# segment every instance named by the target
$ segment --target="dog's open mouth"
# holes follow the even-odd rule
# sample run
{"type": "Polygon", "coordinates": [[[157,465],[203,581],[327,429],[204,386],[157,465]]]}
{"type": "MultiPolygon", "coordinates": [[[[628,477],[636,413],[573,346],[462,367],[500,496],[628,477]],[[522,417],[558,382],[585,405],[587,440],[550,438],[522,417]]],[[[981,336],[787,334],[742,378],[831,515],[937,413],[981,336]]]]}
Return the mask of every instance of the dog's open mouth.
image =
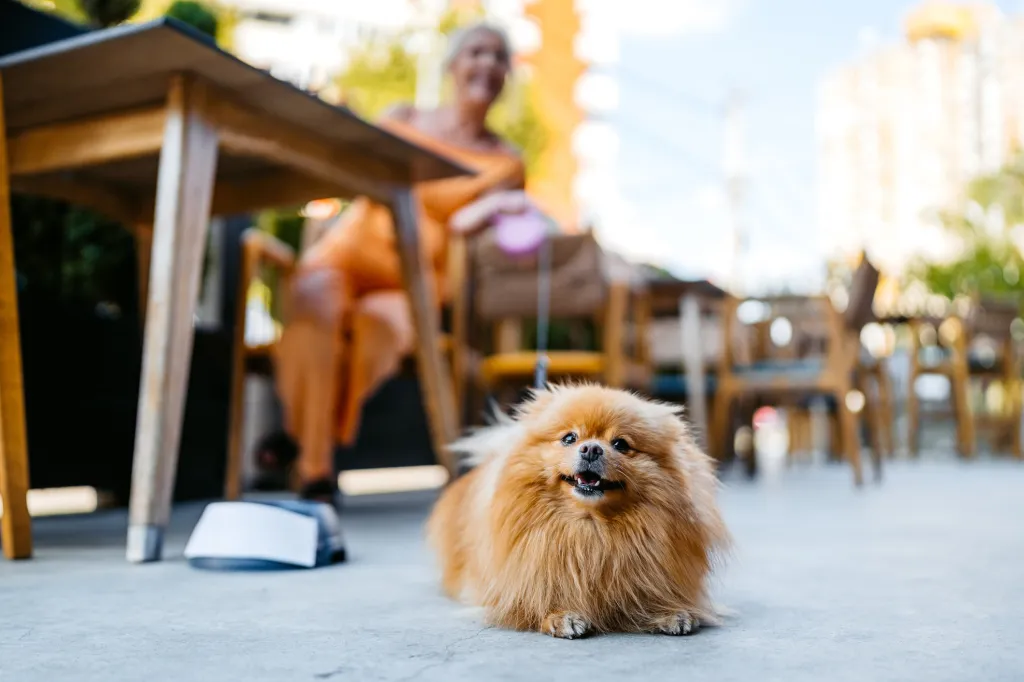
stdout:
{"type": "Polygon", "coordinates": [[[563,481],[572,485],[575,491],[580,494],[585,496],[598,495],[602,494],[606,491],[623,489],[625,485],[621,482],[608,480],[603,478],[594,472],[588,471],[580,471],[571,476],[563,474],[561,477],[563,481]]]}

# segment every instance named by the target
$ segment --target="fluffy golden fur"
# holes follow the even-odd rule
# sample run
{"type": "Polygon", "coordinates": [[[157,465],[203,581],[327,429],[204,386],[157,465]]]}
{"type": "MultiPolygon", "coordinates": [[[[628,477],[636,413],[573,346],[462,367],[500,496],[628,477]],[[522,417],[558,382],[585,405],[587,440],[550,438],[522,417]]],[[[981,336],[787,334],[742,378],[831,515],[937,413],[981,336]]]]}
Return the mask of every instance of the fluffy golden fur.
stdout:
{"type": "Polygon", "coordinates": [[[710,459],[697,447],[676,407],[652,402],[627,392],[591,385],[573,385],[538,391],[511,416],[455,444],[455,449],[470,456],[476,467],[445,489],[428,522],[428,535],[440,558],[444,590],[451,596],[485,608],[492,623],[514,629],[540,631],[567,638],[612,631],[688,634],[716,619],[708,597],[708,581],[713,567],[730,540],[716,501],[718,485],[710,459]]]}

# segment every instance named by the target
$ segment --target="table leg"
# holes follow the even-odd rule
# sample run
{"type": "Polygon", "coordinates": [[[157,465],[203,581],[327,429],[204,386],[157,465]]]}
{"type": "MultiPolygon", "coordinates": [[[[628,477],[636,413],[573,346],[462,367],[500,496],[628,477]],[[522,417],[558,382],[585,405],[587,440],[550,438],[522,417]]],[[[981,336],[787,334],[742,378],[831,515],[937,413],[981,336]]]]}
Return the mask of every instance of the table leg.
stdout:
{"type": "Polygon", "coordinates": [[[6,130],[4,116],[2,76],[0,79],[0,498],[3,504],[3,515],[0,521],[0,533],[4,554],[10,559],[22,559],[32,557],[31,519],[27,507],[27,494],[29,483],[27,442],[24,409],[22,368],[16,280],[10,207],[11,194],[7,163],[6,130]]]}
{"type": "Polygon", "coordinates": [[[448,447],[459,435],[457,418],[451,376],[440,348],[440,323],[432,273],[426,265],[418,231],[417,210],[410,189],[395,189],[391,208],[398,237],[399,252],[406,289],[410,299],[416,335],[416,352],[419,380],[429,423],[433,447],[439,460],[453,477],[456,473],[456,461],[448,447]]]}
{"type": "Polygon", "coordinates": [[[141,385],[130,504],[127,558],[134,563],[161,559],[163,532],[169,518],[194,337],[193,322],[201,276],[217,157],[217,130],[203,117],[205,97],[203,89],[181,75],[173,79],[168,100],[168,115],[159,167],[141,385]]]}
{"type": "Polygon", "coordinates": [[[695,436],[704,447],[708,446],[707,428],[708,424],[707,413],[706,381],[704,362],[704,350],[701,335],[701,314],[699,297],[694,294],[687,294],[680,301],[680,316],[682,347],[682,355],[686,380],[689,422],[693,425],[695,436]]]}

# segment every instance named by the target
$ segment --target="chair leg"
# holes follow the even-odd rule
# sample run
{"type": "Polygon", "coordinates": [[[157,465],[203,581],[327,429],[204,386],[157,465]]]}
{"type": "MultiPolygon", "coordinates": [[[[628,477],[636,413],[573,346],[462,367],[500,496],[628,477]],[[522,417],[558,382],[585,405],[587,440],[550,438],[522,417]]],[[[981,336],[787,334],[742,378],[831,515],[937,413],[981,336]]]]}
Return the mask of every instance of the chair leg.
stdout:
{"type": "Polygon", "coordinates": [[[4,508],[0,526],[0,537],[4,554],[10,559],[24,559],[32,556],[31,520],[27,506],[27,493],[29,485],[28,457],[24,407],[22,367],[10,200],[3,99],[3,83],[0,75],[0,495],[4,508]]]}
{"type": "Polygon", "coordinates": [[[911,457],[915,458],[919,457],[920,451],[920,408],[919,399],[916,390],[916,381],[918,374],[912,369],[908,382],[906,409],[907,425],[907,444],[909,453],[911,457]]]}
{"type": "Polygon", "coordinates": [[[808,410],[801,409],[797,414],[798,420],[798,427],[799,441],[805,453],[812,453],[814,449],[811,414],[808,410]]]}
{"type": "Polygon", "coordinates": [[[731,410],[733,398],[730,392],[720,385],[715,394],[712,418],[713,422],[709,444],[713,457],[723,463],[728,456],[729,446],[729,428],[731,417],[731,410]]]}
{"type": "Polygon", "coordinates": [[[837,415],[839,424],[840,438],[845,458],[852,467],[855,485],[859,486],[863,485],[863,476],[858,428],[858,421],[857,414],[850,410],[846,403],[846,397],[849,392],[850,387],[848,384],[843,386],[834,394],[837,402],[837,415]]]}
{"type": "Polygon", "coordinates": [[[972,458],[975,454],[975,433],[973,416],[970,408],[968,392],[969,388],[969,378],[965,367],[960,366],[966,362],[954,361],[954,367],[951,379],[952,396],[956,415],[956,424],[958,447],[961,457],[972,458]]]}
{"type": "Polygon", "coordinates": [[[830,414],[828,418],[829,432],[829,456],[828,458],[830,462],[842,462],[845,457],[845,451],[842,427],[838,405],[836,411],[830,414]]]}
{"type": "MultiPolygon", "coordinates": [[[[243,435],[245,422],[244,407],[245,380],[244,365],[244,357],[233,361],[234,366],[231,387],[229,410],[229,432],[228,437],[227,460],[225,472],[224,497],[228,500],[239,500],[242,493],[242,483],[243,435]]],[[[235,348],[234,353],[244,353],[244,348],[235,348]]]]}
{"type": "Polygon", "coordinates": [[[883,434],[884,428],[883,421],[885,414],[877,401],[866,398],[866,404],[873,404],[870,417],[871,421],[871,426],[870,430],[871,440],[870,455],[872,466],[874,480],[879,482],[882,478],[882,472],[884,456],[883,443],[883,434]]]}
{"type": "Polygon", "coordinates": [[[790,438],[790,453],[795,456],[799,454],[802,459],[806,459],[808,455],[813,449],[809,412],[808,410],[798,407],[793,407],[790,411],[787,420],[789,424],[790,438]]]}
{"type": "Polygon", "coordinates": [[[245,233],[240,244],[241,258],[232,342],[232,366],[227,457],[224,495],[227,500],[238,500],[242,494],[242,475],[244,419],[246,350],[245,331],[248,290],[256,271],[258,258],[251,233],[245,233]]]}
{"type": "Polygon", "coordinates": [[[625,283],[614,283],[610,288],[608,301],[604,317],[602,345],[604,350],[605,361],[604,382],[608,387],[621,388],[625,386],[625,334],[626,318],[628,311],[629,288],[625,283]]]}
{"type": "Polygon", "coordinates": [[[1022,417],[1024,417],[1024,409],[1022,409],[1022,386],[1019,380],[1014,379],[1007,382],[1007,390],[1010,394],[1010,450],[1013,457],[1017,459],[1024,459],[1024,446],[1022,446],[1022,417]]]}
{"type": "Polygon", "coordinates": [[[799,427],[796,408],[792,408],[787,411],[786,420],[788,439],[787,464],[792,464],[795,459],[796,454],[801,452],[799,438],[799,427]]]}
{"type": "Polygon", "coordinates": [[[860,375],[858,382],[858,388],[864,396],[864,415],[867,427],[872,459],[881,458],[883,445],[882,426],[883,414],[878,400],[871,390],[871,376],[865,372],[860,375]]]}
{"type": "Polygon", "coordinates": [[[879,359],[879,364],[877,376],[877,385],[880,414],[880,429],[882,434],[883,450],[884,455],[889,458],[893,458],[895,453],[894,432],[893,426],[894,420],[893,409],[892,386],[888,371],[883,361],[879,359]]]}

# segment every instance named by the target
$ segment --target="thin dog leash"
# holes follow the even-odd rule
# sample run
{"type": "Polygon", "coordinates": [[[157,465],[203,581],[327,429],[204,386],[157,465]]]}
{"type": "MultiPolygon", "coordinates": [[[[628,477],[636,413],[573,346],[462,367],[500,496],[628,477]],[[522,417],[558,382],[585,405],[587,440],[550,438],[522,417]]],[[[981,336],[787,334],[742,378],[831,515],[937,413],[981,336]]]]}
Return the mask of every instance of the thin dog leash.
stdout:
{"type": "Polygon", "coordinates": [[[538,261],[538,280],[537,351],[538,355],[535,370],[534,387],[539,390],[544,388],[547,382],[549,359],[547,355],[549,336],[552,254],[552,241],[549,234],[544,239],[541,245],[538,261]]]}

